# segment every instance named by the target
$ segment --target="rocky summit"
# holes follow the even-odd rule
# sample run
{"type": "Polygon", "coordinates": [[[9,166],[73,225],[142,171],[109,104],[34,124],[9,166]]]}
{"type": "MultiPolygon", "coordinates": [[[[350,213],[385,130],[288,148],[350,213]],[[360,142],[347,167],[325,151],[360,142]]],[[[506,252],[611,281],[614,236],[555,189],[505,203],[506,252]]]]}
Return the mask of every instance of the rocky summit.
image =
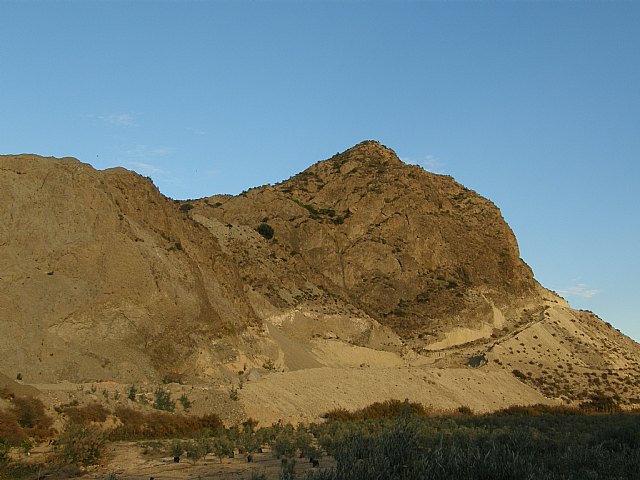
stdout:
{"type": "Polygon", "coordinates": [[[0,156],[0,329],[0,373],[36,387],[64,381],[79,384],[90,382],[140,383],[179,382],[199,385],[244,387],[238,403],[245,414],[266,420],[281,418],[313,418],[333,406],[358,407],[375,400],[405,397],[443,407],[467,404],[481,411],[512,404],[583,401],[598,393],[614,395],[628,407],[640,402],[640,346],[591,313],[573,310],[563,299],[539,285],[529,267],[521,260],[515,236],[494,204],[447,176],[434,174],[400,161],[394,151],[374,141],[367,141],[312,166],[282,183],[253,188],[237,196],[217,195],[197,200],[175,201],[164,197],[148,178],[120,168],[99,171],[72,158],[45,158],[33,155],[0,156]]]}

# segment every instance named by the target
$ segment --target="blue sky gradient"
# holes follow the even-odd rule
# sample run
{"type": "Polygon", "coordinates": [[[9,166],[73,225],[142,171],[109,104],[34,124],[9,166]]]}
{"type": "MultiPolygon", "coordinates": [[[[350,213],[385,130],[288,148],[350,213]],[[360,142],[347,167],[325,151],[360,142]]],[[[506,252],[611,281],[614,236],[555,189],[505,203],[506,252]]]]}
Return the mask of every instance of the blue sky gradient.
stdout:
{"type": "Polygon", "coordinates": [[[90,1],[4,2],[0,6],[0,153],[28,153],[76,157],[99,168],[121,165],[151,177],[163,193],[174,198],[194,198],[219,193],[237,193],[252,186],[278,182],[365,139],[376,139],[394,149],[402,159],[451,176],[495,202],[517,235],[523,256],[543,285],[560,292],[577,308],[590,309],[636,339],[640,339],[640,219],[637,189],[640,172],[640,2],[320,2],[90,1]]]}

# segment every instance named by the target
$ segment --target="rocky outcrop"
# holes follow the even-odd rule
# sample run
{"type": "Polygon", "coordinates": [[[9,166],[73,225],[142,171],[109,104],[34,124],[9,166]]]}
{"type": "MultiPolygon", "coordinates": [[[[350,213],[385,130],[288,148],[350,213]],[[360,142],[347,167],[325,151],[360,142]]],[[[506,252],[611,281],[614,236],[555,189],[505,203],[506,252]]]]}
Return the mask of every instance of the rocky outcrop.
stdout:
{"type": "Polygon", "coordinates": [[[452,327],[474,327],[495,322],[494,307],[513,317],[513,307],[540,295],[540,288],[527,265],[520,259],[516,239],[495,205],[447,176],[432,174],[419,167],[402,163],[393,151],[376,142],[365,142],[325,161],[320,162],[281,184],[252,189],[236,197],[213,197],[197,203],[193,214],[196,220],[204,216],[224,224],[255,228],[264,223],[273,229],[273,238],[247,249],[251,255],[243,254],[243,242],[236,241],[233,255],[242,257],[245,277],[276,305],[291,304],[305,292],[304,281],[312,283],[307,289],[327,295],[357,308],[405,337],[419,335],[426,341],[435,341],[452,327]]]}

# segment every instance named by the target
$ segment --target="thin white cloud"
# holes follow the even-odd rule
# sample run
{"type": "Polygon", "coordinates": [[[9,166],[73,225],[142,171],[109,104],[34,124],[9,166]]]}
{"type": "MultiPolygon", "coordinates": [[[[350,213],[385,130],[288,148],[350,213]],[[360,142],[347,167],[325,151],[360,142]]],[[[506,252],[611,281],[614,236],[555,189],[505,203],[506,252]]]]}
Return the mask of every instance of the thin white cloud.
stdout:
{"type": "Polygon", "coordinates": [[[563,296],[571,296],[585,298],[591,298],[602,293],[602,290],[590,288],[588,285],[580,283],[566,288],[567,289],[558,290],[558,293],[563,296]]]}
{"type": "Polygon", "coordinates": [[[115,113],[107,115],[97,115],[97,118],[108,124],[112,125],[121,126],[135,126],[135,121],[134,116],[128,113],[115,113]]]}
{"type": "Polygon", "coordinates": [[[418,165],[430,172],[439,174],[443,173],[444,163],[438,158],[433,155],[426,155],[422,160],[416,161],[412,159],[408,158],[401,158],[405,163],[418,165]]]}
{"type": "Polygon", "coordinates": [[[174,152],[174,149],[162,146],[152,147],[141,144],[136,144],[120,149],[118,156],[120,159],[119,163],[124,166],[146,176],[151,176],[157,178],[169,179],[173,176],[171,172],[156,163],[162,163],[161,159],[170,155],[174,152]]]}
{"type": "Polygon", "coordinates": [[[188,128],[188,132],[189,130],[192,134],[202,136],[208,135],[208,132],[204,130],[197,128],[188,128]]]}
{"type": "Polygon", "coordinates": [[[128,148],[123,151],[122,155],[126,157],[135,158],[139,159],[142,158],[153,158],[164,157],[172,154],[174,150],[168,147],[150,147],[146,145],[139,144],[128,148]]]}
{"type": "Polygon", "coordinates": [[[133,161],[124,162],[124,166],[129,168],[141,174],[146,176],[159,175],[165,175],[167,174],[166,170],[149,163],[133,161]]]}
{"type": "Polygon", "coordinates": [[[435,173],[442,173],[444,165],[438,158],[432,155],[426,155],[423,161],[419,162],[420,166],[429,171],[435,173]]]}

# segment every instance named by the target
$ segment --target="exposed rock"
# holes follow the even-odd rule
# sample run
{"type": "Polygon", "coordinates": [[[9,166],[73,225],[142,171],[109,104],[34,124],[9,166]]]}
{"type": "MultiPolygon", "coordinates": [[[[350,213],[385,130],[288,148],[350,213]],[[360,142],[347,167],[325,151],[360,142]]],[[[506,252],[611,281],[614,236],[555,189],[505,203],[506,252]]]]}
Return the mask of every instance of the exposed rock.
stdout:
{"type": "Polygon", "coordinates": [[[99,379],[116,378],[125,381],[160,378],[169,372],[193,374],[193,365],[201,351],[212,351],[211,341],[256,320],[247,301],[233,261],[223,254],[216,240],[182,211],[179,205],[161,195],[150,180],[121,168],[99,171],[72,158],[58,159],[21,155],[0,157],[0,305],[0,350],[2,354],[2,372],[22,372],[26,381],[99,379]]]}
{"type": "Polygon", "coordinates": [[[537,284],[529,267],[520,259],[515,237],[495,205],[452,179],[401,162],[392,150],[369,140],[314,166],[278,185],[258,187],[237,196],[219,195],[192,201],[173,201],[160,194],[150,180],[121,168],[98,171],[74,159],[44,158],[32,155],[0,156],[0,227],[0,332],[0,371],[12,378],[20,372],[26,383],[115,381],[191,383],[216,379],[223,389],[248,380],[238,402],[227,400],[254,415],[258,404],[269,404],[270,414],[304,418],[327,405],[357,406],[386,396],[399,396],[410,388],[417,400],[431,392],[413,383],[416,374],[427,380],[445,367],[456,373],[435,392],[434,402],[462,404],[467,394],[475,409],[498,407],[510,402],[559,401],[580,401],[597,392],[619,395],[624,404],[640,403],[640,346],[589,312],[576,312],[561,298],[537,284]],[[350,396],[332,397],[323,381],[343,379],[350,396]],[[473,369],[473,390],[456,384],[464,369],[473,369]],[[370,385],[376,379],[399,379],[394,385],[370,385]],[[377,398],[356,393],[375,390],[377,398]]]}

